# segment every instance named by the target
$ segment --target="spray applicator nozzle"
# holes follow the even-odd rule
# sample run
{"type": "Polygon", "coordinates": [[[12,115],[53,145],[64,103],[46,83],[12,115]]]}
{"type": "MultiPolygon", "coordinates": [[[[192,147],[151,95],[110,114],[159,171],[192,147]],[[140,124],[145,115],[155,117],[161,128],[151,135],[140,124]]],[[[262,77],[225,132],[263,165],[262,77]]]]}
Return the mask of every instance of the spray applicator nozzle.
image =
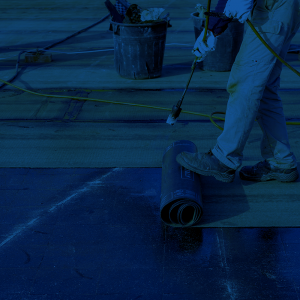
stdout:
{"type": "Polygon", "coordinates": [[[172,113],[169,116],[166,122],[167,123],[171,125],[174,125],[176,123],[177,119],[180,114],[182,110],[179,105],[181,104],[177,103],[177,105],[174,105],[172,109],[172,113]]]}

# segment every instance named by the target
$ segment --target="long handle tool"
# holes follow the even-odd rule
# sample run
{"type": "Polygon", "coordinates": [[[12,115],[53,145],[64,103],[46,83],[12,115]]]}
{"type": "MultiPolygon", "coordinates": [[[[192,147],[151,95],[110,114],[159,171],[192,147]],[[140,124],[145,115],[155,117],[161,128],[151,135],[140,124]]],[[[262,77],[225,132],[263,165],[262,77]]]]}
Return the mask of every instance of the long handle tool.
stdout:
{"type": "MultiPolygon", "coordinates": [[[[181,112],[181,107],[183,100],[184,97],[187,90],[192,77],[197,63],[198,57],[196,57],[191,68],[192,70],[191,74],[185,89],[183,94],[181,98],[176,105],[174,105],[172,109],[172,113],[169,116],[166,122],[167,123],[171,125],[174,125],[176,122],[181,112]]],[[[205,31],[203,39],[204,43],[207,35],[207,34],[209,19],[209,15],[210,14],[206,15],[206,20],[205,31]]],[[[207,13],[211,12],[210,11],[211,0],[208,0],[207,13]]]]}

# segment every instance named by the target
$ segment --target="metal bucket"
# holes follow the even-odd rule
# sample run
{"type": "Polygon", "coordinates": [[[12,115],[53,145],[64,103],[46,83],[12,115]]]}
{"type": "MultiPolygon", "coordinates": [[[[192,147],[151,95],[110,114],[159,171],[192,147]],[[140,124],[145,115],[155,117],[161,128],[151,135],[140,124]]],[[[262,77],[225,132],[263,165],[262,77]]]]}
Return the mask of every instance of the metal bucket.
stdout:
{"type": "Polygon", "coordinates": [[[113,30],[114,48],[114,64],[116,70],[120,76],[129,79],[147,79],[160,77],[162,72],[164,53],[166,40],[166,36],[168,25],[167,21],[143,24],[126,24],[110,21],[113,30]]]}
{"type": "MultiPolygon", "coordinates": [[[[202,62],[198,63],[200,69],[207,71],[212,71],[221,72],[230,71],[237,55],[239,51],[243,40],[244,32],[244,25],[237,20],[232,20],[228,25],[228,27],[218,38],[215,51],[210,51],[202,62]]],[[[195,42],[205,28],[205,23],[206,19],[203,19],[196,16],[197,12],[191,14],[194,25],[195,38],[195,42]]]]}

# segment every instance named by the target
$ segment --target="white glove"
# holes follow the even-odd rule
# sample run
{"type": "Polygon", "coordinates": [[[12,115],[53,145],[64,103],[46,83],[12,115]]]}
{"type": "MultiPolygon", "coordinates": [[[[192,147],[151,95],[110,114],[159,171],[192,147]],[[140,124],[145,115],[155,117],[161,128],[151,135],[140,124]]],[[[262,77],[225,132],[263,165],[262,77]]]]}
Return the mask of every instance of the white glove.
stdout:
{"type": "Polygon", "coordinates": [[[203,30],[200,35],[197,39],[196,41],[193,49],[192,52],[194,54],[198,57],[197,62],[200,62],[204,60],[204,59],[210,51],[214,51],[216,46],[217,41],[217,37],[214,36],[212,31],[207,30],[206,43],[203,42],[203,39],[205,30],[203,28],[203,30]]]}
{"type": "Polygon", "coordinates": [[[253,7],[253,0],[228,0],[228,1],[225,7],[224,13],[227,17],[232,18],[232,17],[238,19],[239,23],[244,23],[247,19],[253,7]]]}

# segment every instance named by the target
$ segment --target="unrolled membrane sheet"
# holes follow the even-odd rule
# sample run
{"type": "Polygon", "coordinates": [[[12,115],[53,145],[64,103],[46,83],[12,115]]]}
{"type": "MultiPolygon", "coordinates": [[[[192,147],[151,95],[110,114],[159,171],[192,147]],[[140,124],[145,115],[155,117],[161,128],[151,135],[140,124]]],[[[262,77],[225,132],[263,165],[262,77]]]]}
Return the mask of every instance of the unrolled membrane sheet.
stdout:
{"type": "Polygon", "coordinates": [[[161,218],[164,223],[170,226],[177,227],[189,227],[198,224],[202,216],[203,212],[202,200],[201,196],[200,175],[185,168],[176,162],[176,156],[183,151],[194,153],[198,152],[195,144],[190,141],[184,140],[180,141],[177,141],[168,146],[164,153],[162,167],[162,175],[160,211],[161,218]]]}

